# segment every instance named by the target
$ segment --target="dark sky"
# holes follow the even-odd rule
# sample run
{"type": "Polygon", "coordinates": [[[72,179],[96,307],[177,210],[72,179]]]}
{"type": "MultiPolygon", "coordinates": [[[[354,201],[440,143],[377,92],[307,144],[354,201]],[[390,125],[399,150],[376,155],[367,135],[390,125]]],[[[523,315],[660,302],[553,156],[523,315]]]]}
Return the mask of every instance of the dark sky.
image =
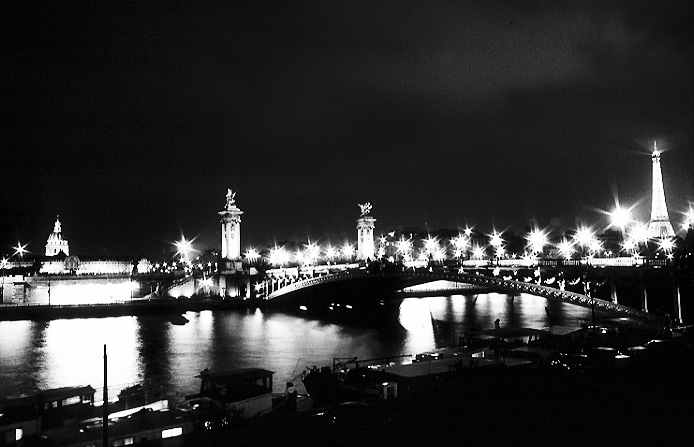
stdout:
{"type": "Polygon", "coordinates": [[[478,1],[301,1],[224,3],[224,8],[201,7],[195,2],[169,2],[166,8],[111,2],[84,2],[88,7],[59,7],[47,2],[0,3],[0,252],[9,253],[18,240],[40,254],[58,213],[74,255],[135,254],[161,256],[163,247],[181,236],[197,237],[198,247],[219,247],[219,215],[227,188],[237,190],[237,204],[243,211],[242,246],[292,239],[341,242],[356,238],[357,203],[373,202],[378,234],[400,226],[437,228],[473,225],[484,230],[524,227],[532,218],[545,227],[554,218],[571,228],[578,220],[603,225],[606,218],[596,210],[639,203],[633,212],[644,221],[650,216],[651,145],[658,140],[670,217],[679,229],[682,212],[694,202],[694,28],[691,1],[554,2],[478,1]]]}

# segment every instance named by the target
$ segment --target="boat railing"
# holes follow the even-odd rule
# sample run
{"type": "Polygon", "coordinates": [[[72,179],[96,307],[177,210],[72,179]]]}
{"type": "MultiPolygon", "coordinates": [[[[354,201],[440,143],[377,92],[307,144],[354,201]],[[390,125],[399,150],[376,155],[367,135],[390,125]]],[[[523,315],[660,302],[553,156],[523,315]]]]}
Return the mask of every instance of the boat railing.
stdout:
{"type": "Polygon", "coordinates": [[[401,355],[385,357],[366,359],[361,360],[357,357],[343,358],[333,358],[333,371],[337,371],[351,368],[350,365],[354,365],[354,367],[358,367],[362,364],[368,364],[380,362],[390,363],[394,359],[409,357],[413,357],[412,354],[405,354],[401,355]]]}

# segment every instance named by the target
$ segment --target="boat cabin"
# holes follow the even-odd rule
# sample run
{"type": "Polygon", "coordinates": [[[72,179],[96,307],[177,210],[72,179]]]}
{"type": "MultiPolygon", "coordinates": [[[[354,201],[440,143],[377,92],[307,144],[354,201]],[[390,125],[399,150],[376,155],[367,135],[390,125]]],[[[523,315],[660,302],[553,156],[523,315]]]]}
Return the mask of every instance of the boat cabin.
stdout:
{"type": "Polygon", "coordinates": [[[274,372],[258,368],[244,368],[221,373],[215,373],[205,369],[196,377],[201,379],[200,393],[193,396],[188,396],[188,400],[205,399],[213,401],[224,411],[239,417],[248,418],[266,414],[272,410],[272,400],[273,378],[274,372]]]}
{"type": "Polygon", "coordinates": [[[0,401],[0,445],[5,446],[13,445],[25,437],[38,434],[43,431],[65,426],[82,418],[91,417],[94,411],[93,407],[95,390],[90,386],[80,386],[78,387],[66,387],[47,390],[34,394],[8,398],[0,401]]]}

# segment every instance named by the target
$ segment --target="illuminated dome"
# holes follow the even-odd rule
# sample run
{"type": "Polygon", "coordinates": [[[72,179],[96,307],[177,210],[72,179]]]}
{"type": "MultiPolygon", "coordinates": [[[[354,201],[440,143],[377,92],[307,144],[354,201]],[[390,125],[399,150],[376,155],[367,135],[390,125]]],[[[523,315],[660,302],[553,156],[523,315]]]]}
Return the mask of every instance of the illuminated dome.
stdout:
{"type": "Polygon", "coordinates": [[[48,256],[55,256],[62,251],[65,255],[69,255],[69,248],[68,241],[63,238],[61,230],[61,224],[57,216],[53,232],[49,236],[47,241],[45,255],[48,256]]]}

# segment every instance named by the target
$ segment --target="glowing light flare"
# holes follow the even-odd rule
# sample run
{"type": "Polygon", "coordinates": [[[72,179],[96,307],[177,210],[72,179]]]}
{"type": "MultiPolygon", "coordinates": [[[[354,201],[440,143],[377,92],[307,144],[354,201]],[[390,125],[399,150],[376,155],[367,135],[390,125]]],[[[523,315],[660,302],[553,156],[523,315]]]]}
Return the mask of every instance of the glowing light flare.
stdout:
{"type": "Polygon", "coordinates": [[[466,237],[460,236],[453,238],[451,242],[452,242],[456,249],[456,250],[461,251],[461,252],[467,248],[469,241],[466,237]]]}
{"type": "Polygon", "coordinates": [[[192,241],[188,241],[182,236],[181,240],[176,242],[175,245],[177,249],[176,255],[180,255],[183,260],[187,259],[189,254],[192,250],[192,241]]]}
{"type": "Polygon", "coordinates": [[[21,257],[27,252],[26,247],[27,245],[25,244],[23,245],[20,243],[19,242],[17,247],[13,247],[15,250],[15,255],[19,255],[21,257]]]}
{"type": "Polygon", "coordinates": [[[320,248],[317,244],[309,242],[306,248],[305,253],[305,258],[307,263],[314,264],[316,263],[320,256],[320,248]]]}
{"type": "Polygon", "coordinates": [[[334,248],[332,246],[328,246],[326,250],[325,251],[325,255],[329,260],[333,260],[334,258],[338,256],[338,251],[334,248]]]}
{"type": "Polygon", "coordinates": [[[593,240],[593,233],[591,229],[585,228],[579,228],[574,236],[574,240],[580,245],[586,247],[590,247],[593,240]]]}
{"type": "Polygon", "coordinates": [[[430,238],[432,237],[425,239],[425,248],[428,252],[432,253],[436,251],[439,248],[437,239],[435,238],[430,238]]]}
{"type": "Polygon", "coordinates": [[[409,253],[410,252],[412,248],[412,244],[410,240],[406,240],[402,239],[397,243],[397,248],[400,253],[405,254],[409,253]]]}
{"type": "Polygon", "coordinates": [[[599,240],[595,239],[592,239],[589,246],[590,251],[596,253],[600,252],[602,249],[602,244],[599,240]]]}
{"type": "Polygon", "coordinates": [[[348,243],[345,243],[342,249],[342,253],[345,258],[350,258],[354,256],[355,250],[353,246],[348,243]]]}
{"type": "Polygon", "coordinates": [[[541,253],[545,245],[547,245],[547,238],[544,232],[535,228],[528,236],[527,239],[529,243],[531,250],[535,253],[541,253]]]}
{"type": "Polygon", "coordinates": [[[631,221],[631,215],[630,210],[618,206],[609,214],[611,219],[611,225],[618,228],[623,231],[631,221]]]}
{"type": "Polygon", "coordinates": [[[683,228],[686,229],[690,226],[694,226],[694,209],[690,208],[688,212],[684,213],[685,219],[683,224],[683,228]]]}
{"type": "Polygon", "coordinates": [[[632,239],[626,239],[622,244],[623,249],[627,251],[632,251],[634,250],[636,246],[636,242],[632,239]]]}
{"type": "Polygon", "coordinates": [[[479,246],[476,246],[473,250],[473,257],[477,259],[483,259],[485,255],[484,252],[483,248],[479,246]]]}
{"type": "Polygon", "coordinates": [[[432,253],[432,257],[434,261],[442,261],[445,259],[446,255],[444,250],[439,247],[440,248],[436,250],[432,253]]]}
{"type": "Polygon", "coordinates": [[[648,231],[648,225],[646,224],[637,223],[632,226],[629,233],[629,237],[636,242],[647,242],[649,238],[648,231]]]}
{"type": "Polygon", "coordinates": [[[283,248],[276,247],[270,250],[269,258],[269,262],[273,265],[277,265],[282,266],[288,263],[289,259],[289,253],[283,248]]]}
{"type": "Polygon", "coordinates": [[[575,250],[573,248],[573,244],[565,240],[563,240],[558,246],[561,255],[566,259],[570,259],[575,250]]]}
{"type": "Polygon", "coordinates": [[[660,249],[666,252],[670,252],[674,247],[674,241],[670,239],[662,239],[660,242],[660,249]]]}
{"type": "Polygon", "coordinates": [[[490,242],[491,245],[498,248],[499,247],[503,244],[503,239],[502,241],[501,235],[494,231],[491,237],[490,242]]]}
{"type": "Polygon", "coordinates": [[[468,238],[471,237],[472,233],[472,229],[470,227],[466,227],[466,229],[464,231],[465,234],[468,238]]]}
{"type": "Polygon", "coordinates": [[[249,259],[252,263],[260,258],[260,254],[253,248],[251,248],[247,250],[245,255],[247,259],[249,259]]]}

